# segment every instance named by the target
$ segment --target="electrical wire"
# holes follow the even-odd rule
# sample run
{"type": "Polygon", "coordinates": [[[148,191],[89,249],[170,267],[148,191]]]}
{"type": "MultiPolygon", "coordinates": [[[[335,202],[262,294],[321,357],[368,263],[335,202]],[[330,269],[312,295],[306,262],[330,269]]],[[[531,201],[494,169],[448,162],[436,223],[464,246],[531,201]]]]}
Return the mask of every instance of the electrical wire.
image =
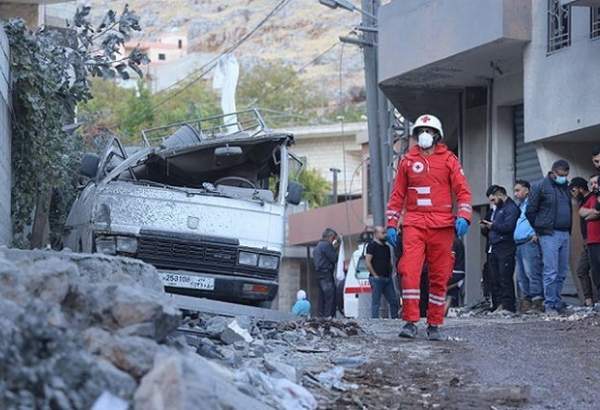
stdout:
{"type": "MultiPolygon", "coordinates": [[[[188,80],[187,84],[183,85],[172,94],[167,96],[163,99],[150,107],[149,111],[153,113],[159,108],[174,98],[179,96],[197,82],[199,81],[216,66],[220,58],[236,50],[251,37],[272,17],[294,0],[280,0],[262,20],[251,30],[235,43],[193,72],[187,75],[161,91],[167,91],[179,86],[188,80]],[[191,77],[195,77],[190,80],[191,77]]],[[[119,124],[113,124],[110,128],[117,126],[119,124]]],[[[143,114],[146,115],[147,111],[143,114]]]]}
{"type": "Polygon", "coordinates": [[[273,93],[278,91],[293,81],[297,77],[295,76],[299,74],[305,69],[319,61],[323,56],[327,54],[331,51],[337,46],[342,43],[338,41],[331,45],[326,49],[310,61],[302,66],[292,74],[283,82],[279,84],[273,89],[264,89],[259,96],[254,99],[246,108],[250,108],[264,97],[265,97],[267,93],[273,93]]]}

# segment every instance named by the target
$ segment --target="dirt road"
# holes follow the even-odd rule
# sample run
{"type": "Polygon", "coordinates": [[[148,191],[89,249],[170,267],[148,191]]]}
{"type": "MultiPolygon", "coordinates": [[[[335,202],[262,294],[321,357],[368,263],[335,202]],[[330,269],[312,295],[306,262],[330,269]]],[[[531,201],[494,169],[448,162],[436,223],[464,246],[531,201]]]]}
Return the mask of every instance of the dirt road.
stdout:
{"type": "MultiPolygon", "coordinates": [[[[598,344],[600,337],[600,316],[595,316],[580,320],[545,320],[541,317],[530,319],[459,318],[449,320],[445,329],[450,341],[436,343],[426,342],[422,328],[416,341],[405,341],[397,337],[400,323],[388,320],[366,321],[361,323],[367,334],[340,341],[335,351],[327,355],[330,361],[341,363],[345,370],[342,389],[327,389],[306,383],[318,399],[321,408],[410,409],[503,409],[512,408],[535,409],[591,409],[600,407],[600,358],[598,344]]],[[[311,365],[317,371],[323,363],[318,354],[313,354],[302,362],[310,375],[311,365]]]]}

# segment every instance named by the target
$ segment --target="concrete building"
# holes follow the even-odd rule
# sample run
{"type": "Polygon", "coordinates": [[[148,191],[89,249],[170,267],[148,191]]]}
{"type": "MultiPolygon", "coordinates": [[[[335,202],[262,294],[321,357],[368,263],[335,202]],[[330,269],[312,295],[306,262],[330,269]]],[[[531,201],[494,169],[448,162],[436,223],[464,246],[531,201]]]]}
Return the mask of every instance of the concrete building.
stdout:
{"type": "Polygon", "coordinates": [[[346,194],[353,198],[362,193],[363,156],[362,147],[367,139],[367,125],[365,121],[360,123],[333,124],[310,126],[292,127],[285,128],[295,136],[295,143],[291,149],[294,154],[304,159],[307,169],[314,169],[331,184],[333,183],[333,174],[331,169],[335,168],[341,171],[338,175],[338,193],[343,198],[346,194]]]}
{"type": "MultiPolygon", "coordinates": [[[[147,84],[149,88],[152,92],[159,92],[168,88],[180,81],[186,78],[191,74],[210,61],[214,56],[214,54],[204,53],[188,53],[188,45],[187,34],[178,32],[161,35],[158,40],[151,42],[147,42],[131,41],[125,44],[122,54],[127,56],[133,49],[137,47],[146,53],[150,59],[150,63],[145,66],[141,67],[147,84]]],[[[137,76],[132,76],[130,80],[120,80],[119,84],[126,88],[137,88],[137,76]]]]}
{"type": "Polygon", "coordinates": [[[0,19],[7,20],[13,18],[23,18],[29,27],[35,27],[44,25],[62,28],[66,27],[67,20],[71,20],[75,14],[77,6],[75,0],[11,0],[7,1],[0,1],[0,19]]]}
{"type": "MultiPolygon", "coordinates": [[[[518,177],[533,181],[542,178],[556,159],[565,157],[571,164],[571,175],[589,176],[592,171],[590,150],[594,143],[600,143],[600,78],[597,74],[600,60],[600,0],[404,0],[387,3],[379,10],[379,73],[380,87],[398,110],[413,121],[419,113],[428,112],[440,117],[444,124],[449,146],[460,156],[474,192],[475,222],[466,240],[467,264],[467,303],[479,299],[481,270],[485,256],[484,242],[479,234],[476,222],[486,211],[485,189],[489,184],[495,183],[510,187],[518,177]],[[415,22],[426,22],[424,26],[415,27],[415,22]]],[[[575,289],[572,281],[564,292],[573,293],[575,289]]],[[[580,236],[572,235],[576,243],[580,236]]]]}

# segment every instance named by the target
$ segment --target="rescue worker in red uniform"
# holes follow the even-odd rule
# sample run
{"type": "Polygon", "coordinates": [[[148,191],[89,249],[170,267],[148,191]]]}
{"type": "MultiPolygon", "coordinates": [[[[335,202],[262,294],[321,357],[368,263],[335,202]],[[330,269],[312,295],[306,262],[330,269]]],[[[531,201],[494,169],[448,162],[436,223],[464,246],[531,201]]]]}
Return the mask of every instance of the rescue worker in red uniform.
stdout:
{"type": "Polygon", "coordinates": [[[438,328],[443,322],[448,280],[452,273],[454,262],[452,248],[455,235],[460,238],[466,234],[472,218],[471,191],[459,160],[441,141],[444,136],[441,122],[434,115],[421,115],[412,128],[412,135],[418,141],[400,161],[394,186],[386,211],[388,240],[394,248],[398,240],[399,221],[402,216],[402,236],[403,254],[398,264],[401,280],[403,307],[402,314],[405,324],[400,333],[400,337],[415,338],[417,333],[417,323],[420,318],[420,279],[424,261],[427,260],[429,268],[429,288],[427,318],[427,335],[430,340],[444,340],[438,328]],[[457,199],[455,208],[453,204],[453,198],[457,199]]]}

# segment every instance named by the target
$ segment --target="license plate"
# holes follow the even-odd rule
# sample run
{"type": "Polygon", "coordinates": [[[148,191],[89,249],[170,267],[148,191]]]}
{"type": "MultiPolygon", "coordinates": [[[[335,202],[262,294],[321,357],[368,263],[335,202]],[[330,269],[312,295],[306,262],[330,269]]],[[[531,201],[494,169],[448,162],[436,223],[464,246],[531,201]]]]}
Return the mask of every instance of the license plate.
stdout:
{"type": "Polygon", "coordinates": [[[170,287],[188,288],[192,289],[207,290],[214,290],[215,284],[214,278],[205,277],[182,274],[176,273],[160,272],[159,275],[164,285],[170,287]]]}

